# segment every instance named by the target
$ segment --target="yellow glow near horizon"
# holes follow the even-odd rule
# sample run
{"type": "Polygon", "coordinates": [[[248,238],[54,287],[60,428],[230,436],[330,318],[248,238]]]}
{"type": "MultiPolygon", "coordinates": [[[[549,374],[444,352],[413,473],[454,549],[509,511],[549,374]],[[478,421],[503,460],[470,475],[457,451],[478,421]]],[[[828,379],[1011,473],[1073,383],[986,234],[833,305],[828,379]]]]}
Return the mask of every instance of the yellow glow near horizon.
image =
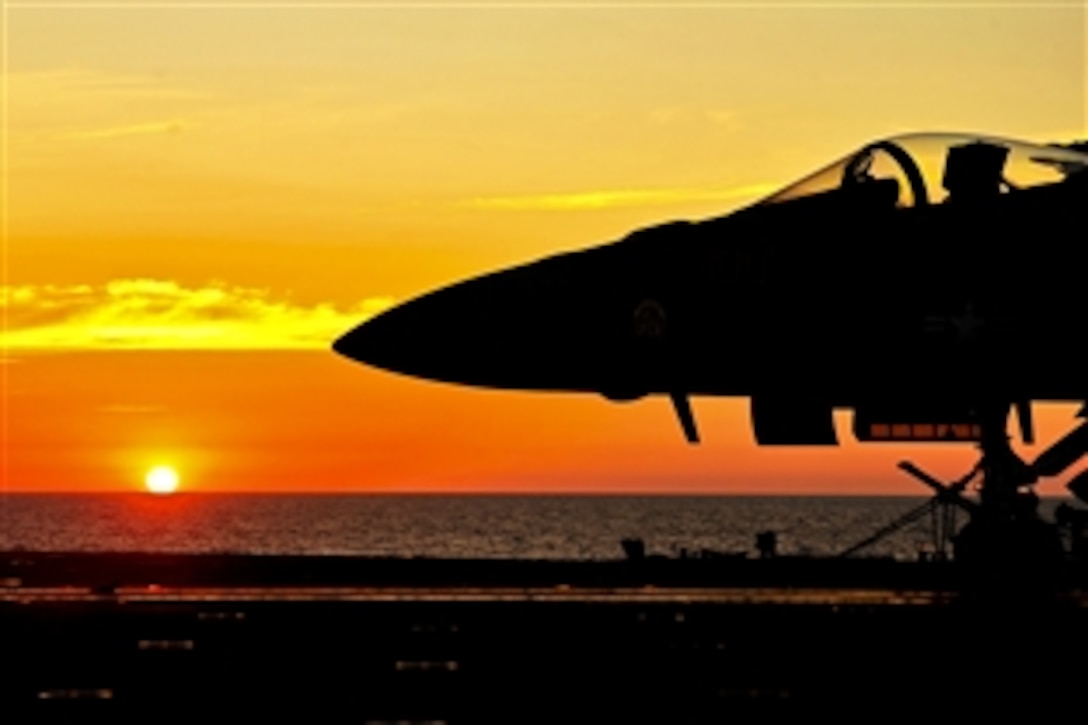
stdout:
{"type": "Polygon", "coordinates": [[[156,466],[149,470],[145,476],[145,484],[149,492],[160,495],[171,494],[175,492],[179,486],[180,480],[179,476],[175,470],[169,466],[161,465],[156,466]]]}
{"type": "Polygon", "coordinates": [[[326,349],[337,336],[393,304],[390,298],[366,298],[353,305],[337,306],[330,303],[300,304],[287,295],[277,298],[265,289],[230,286],[220,283],[188,287],[166,279],[116,279],[102,285],[42,285],[0,286],[0,309],[6,313],[6,329],[0,332],[0,340],[8,350],[141,349],[145,350],[194,349],[326,349]]]}

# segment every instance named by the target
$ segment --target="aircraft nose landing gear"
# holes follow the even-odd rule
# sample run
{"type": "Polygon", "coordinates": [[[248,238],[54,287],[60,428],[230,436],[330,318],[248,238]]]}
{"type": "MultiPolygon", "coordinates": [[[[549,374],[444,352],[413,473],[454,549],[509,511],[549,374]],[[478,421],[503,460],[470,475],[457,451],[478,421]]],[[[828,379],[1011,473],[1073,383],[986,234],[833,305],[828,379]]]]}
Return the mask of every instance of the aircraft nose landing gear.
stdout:
{"type": "Polygon", "coordinates": [[[982,434],[980,446],[982,456],[979,465],[982,473],[978,504],[972,509],[968,523],[953,538],[954,559],[971,568],[999,579],[1020,579],[1050,574],[1064,559],[1064,551],[1056,524],[1044,520],[1039,514],[1039,498],[1031,488],[1040,477],[1034,466],[1027,464],[1011,449],[1005,427],[1007,406],[985,417],[981,421],[982,434]]]}
{"type": "MultiPolygon", "coordinates": [[[[972,471],[958,481],[943,483],[909,462],[902,462],[899,467],[936,491],[932,499],[844,552],[842,556],[850,555],[928,514],[933,516],[935,558],[946,559],[948,551],[975,583],[1022,585],[1056,583],[1063,564],[1069,557],[1062,542],[1060,525],[1074,519],[1088,524],[1088,514],[1077,518],[1063,507],[1058,523],[1047,521],[1039,514],[1039,498],[1032,488],[1039,478],[1059,475],[1088,451],[1088,422],[1083,423],[1041,454],[1030,464],[1023,461],[1011,448],[1006,423],[1009,405],[993,406],[979,418],[981,459],[972,471]],[[979,479],[977,500],[966,498],[963,493],[975,478],[979,479]],[[969,521],[956,531],[956,513],[961,510],[968,512],[969,521]]],[[[1030,434],[1030,416],[1018,409],[1026,439],[1030,434]]]]}

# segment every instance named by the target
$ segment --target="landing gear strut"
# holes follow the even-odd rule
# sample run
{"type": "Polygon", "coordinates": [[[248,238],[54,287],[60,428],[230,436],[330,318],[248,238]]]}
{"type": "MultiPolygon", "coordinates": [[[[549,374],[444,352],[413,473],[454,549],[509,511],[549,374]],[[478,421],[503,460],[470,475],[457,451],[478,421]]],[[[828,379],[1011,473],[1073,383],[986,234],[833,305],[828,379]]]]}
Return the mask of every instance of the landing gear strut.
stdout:
{"type": "MultiPolygon", "coordinates": [[[[847,556],[867,547],[928,514],[932,515],[934,523],[934,553],[939,558],[946,558],[950,548],[955,559],[972,568],[1001,578],[1043,575],[1058,566],[1066,557],[1057,524],[1045,520],[1038,514],[1039,498],[1031,488],[1041,477],[1059,475],[1088,451],[1088,423],[1082,424],[1041,454],[1030,464],[1024,462],[1011,448],[1006,426],[1009,405],[1005,404],[984,410],[978,418],[980,461],[972,471],[957,481],[943,483],[906,461],[899,467],[936,491],[933,498],[842,553],[847,556]],[[966,498],[963,493],[975,478],[979,480],[977,501],[966,498]],[[957,533],[955,517],[958,510],[966,511],[970,521],[957,533]]],[[[1025,404],[1016,406],[1025,439],[1030,440],[1030,416],[1025,404]]]]}
{"type": "Polygon", "coordinates": [[[1030,570],[1034,567],[1048,568],[1061,562],[1064,552],[1056,525],[1042,519],[1038,512],[1039,498],[1031,488],[1039,477],[1033,466],[1026,464],[1011,448],[1005,426],[1007,406],[986,412],[981,421],[979,502],[971,511],[969,521],[953,539],[955,559],[966,564],[981,566],[999,573],[1004,570],[1030,570]]]}

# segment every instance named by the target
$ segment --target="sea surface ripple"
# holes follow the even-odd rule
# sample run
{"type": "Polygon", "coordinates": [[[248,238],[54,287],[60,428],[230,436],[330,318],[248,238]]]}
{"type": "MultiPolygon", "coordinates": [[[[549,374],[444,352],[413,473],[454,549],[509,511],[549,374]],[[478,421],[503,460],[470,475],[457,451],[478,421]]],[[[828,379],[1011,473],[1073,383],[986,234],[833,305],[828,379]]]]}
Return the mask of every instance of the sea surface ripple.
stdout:
{"type": "MultiPolygon", "coordinates": [[[[0,496],[0,549],[35,551],[138,551],[188,553],[325,554],[450,557],[549,558],[556,560],[607,560],[621,556],[620,539],[643,538],[647,553],[675,556],[684,551],[753,552],[756,532],[776,531],[781,554],[833,555],[926,501],[910,497],[770,496],[391,495],[125,494],[9,494],[0,496]]],[[[867,550],[865,554],[913,558],[932,547],[929,516],[867,550]]],[[[1044,501],[1043,508],[1052,508],[1058,500],[1044,501]]]]}
{"type": "MultiPolygon", "coordinates": [[[[38,551],[124,551],[476,558],[611,559],[622,557],[621,538],[643,538],[647,553],[677,556],[682,550],[698,556],[703,551],[754,553],[756,532],[776,531],[781,554],[834,555],[926,501],[908,497],[605,496],[379,495],[274,495],[186,494],[158,497],[146,494],[0,495],[0,549],[38,551]]],[[[865,554],[911,559],[932,546],[930,517],[926,516],[892,537],[866,550],[865,554]]],[[[1059,499],[1044,500],[1043,509],[1052,509],[1059,499]]]]}

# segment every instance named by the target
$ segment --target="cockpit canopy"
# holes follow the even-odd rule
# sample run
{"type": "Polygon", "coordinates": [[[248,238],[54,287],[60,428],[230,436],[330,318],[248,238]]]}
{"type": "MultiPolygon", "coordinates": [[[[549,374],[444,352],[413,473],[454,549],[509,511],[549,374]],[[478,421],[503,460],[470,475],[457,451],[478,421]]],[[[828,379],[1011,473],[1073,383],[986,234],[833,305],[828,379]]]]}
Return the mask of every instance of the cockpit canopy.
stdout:
{"type": "Polygon", "coordinates": [[[875,142],[785,188],[760,202],[761,205],[780,203],[841,189],[878,184],[889,189],[897,207],[914,207],[960,200],[979,201],[1014,190],[1061,182],[1075,174],[1088,172],[1088,154],[1061,147],[1041,145],[1020,141],[965,134],[910,134],[875,142]]]}

